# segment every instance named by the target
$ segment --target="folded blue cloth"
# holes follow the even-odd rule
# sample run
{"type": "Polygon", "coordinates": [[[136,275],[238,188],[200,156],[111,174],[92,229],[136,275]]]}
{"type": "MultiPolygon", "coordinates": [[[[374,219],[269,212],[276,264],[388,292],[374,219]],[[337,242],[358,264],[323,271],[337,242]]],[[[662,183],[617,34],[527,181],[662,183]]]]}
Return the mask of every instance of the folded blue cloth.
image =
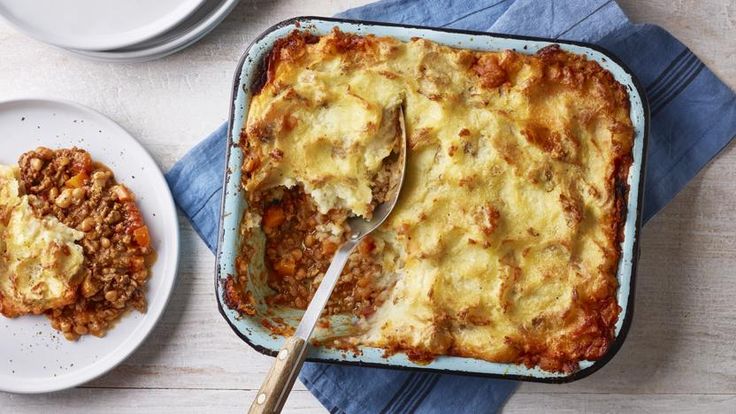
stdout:
{"type": "MultiPolygon", "coordinates": [[[[456,0],[386,0],[341,13],[338,17],[576,40],[597,43],[612,52],[627,64],[645,86],[651,107],[652,119],[644,204],[644,219],[648,220],[678,193],[690,179],[736,135],[736,95],[714,76],[692,52],[660,27],[632,24],[613,0],[488,0],[478,1],[456,0]]],[[[486,413],[498,411],[516,387],[515,382],[471,377],[397,371],[313,363],[307,363],[300,379],[331,413],[486,413]]],[[[166,175],[178,205],[190,219],[193,226],[212,251],[216,249],[227,126],[223,125],[177,163],[166,175]]]]}

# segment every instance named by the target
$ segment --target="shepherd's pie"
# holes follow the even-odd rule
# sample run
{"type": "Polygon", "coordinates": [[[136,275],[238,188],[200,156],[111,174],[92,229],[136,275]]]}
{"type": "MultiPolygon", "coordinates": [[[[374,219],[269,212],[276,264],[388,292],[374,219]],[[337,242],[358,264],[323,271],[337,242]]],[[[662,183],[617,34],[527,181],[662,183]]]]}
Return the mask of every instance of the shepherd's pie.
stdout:
{"type": "Polygon", "coordinates": [[[619,312],[616,276],[628,188],[627,180],[633,136],[628,94],[623,86],[595,62],[552,45],[530,55],[516,51],[483,52],[453,48],[417,38],[405,43],[389,37],[361,36],[335,31],[321,38],[298,30],[278,42],[269,56],[264,79],[256,86],[240,142],[244,154],[242,182],[250,205],[241,219],[242,244],[237,276],[226,281],[229,304],[244,313],[255,314],[253,295],[246,288],[250,262],[265,262],[269,306],[306,307],[346,231],[345,219],[351,215],[370,216],[378,193],[385,190],[385,161],[396,145],[396,108],[403,104],[409,145],[406,180],[399,203],[384,225],[361,244],[351,258],[328,305],[328,314],[354,314],[354,330],[327,344],[372,346],[385,349],[387,353],[405,352],[417,362],[448,354],[501,362],[521,363],[552,371],[574,371],[581,360],[599,360],[611,345],[619,312]]]}

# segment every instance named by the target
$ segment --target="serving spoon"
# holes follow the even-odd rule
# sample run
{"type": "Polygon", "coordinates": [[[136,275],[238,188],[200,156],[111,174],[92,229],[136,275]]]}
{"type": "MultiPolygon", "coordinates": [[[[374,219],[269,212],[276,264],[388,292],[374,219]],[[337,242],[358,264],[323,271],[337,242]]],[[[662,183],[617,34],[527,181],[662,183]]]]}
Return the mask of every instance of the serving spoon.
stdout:
{"type": "Polygon", "coordinates": [[[403,109],[400,104],[398,108],[398,116],[400,147],[397,163],[399,171],[398,177],[390,181],[386,200],[376,206],[370,221],[360,217],[352,217],[347,220],[350,231],[347,239],[337,250],[313,298],[307,308],[293,336],[287,339],[278,353],[270,370],[249,410],[250,414],[271,413],[280,413],[305,360],[309,339],[326,304],[351,253],[361,240],[382,224],[396,205],[404,179],[406,162],[406,133],[403,109]]]}

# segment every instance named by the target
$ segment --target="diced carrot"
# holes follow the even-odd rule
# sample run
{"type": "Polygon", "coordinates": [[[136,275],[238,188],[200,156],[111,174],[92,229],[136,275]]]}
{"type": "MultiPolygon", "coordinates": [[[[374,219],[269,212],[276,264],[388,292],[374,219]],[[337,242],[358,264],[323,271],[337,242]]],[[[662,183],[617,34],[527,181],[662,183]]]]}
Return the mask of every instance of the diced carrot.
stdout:
{"type": "Polygon", "coordinates": [[[87,183],[89,179],[89,175],[84,171],[83,171],[75,175],[65,182],[65,186],[73,188],[79,188],[83,186],[87,183]]]}
{"type": "Polygon", "coordinates": [[[265,212],[263,219],[263,226],[267,228],[271,229],[275,228],[280,225],[285,221],[285,214],[282,208],[277,205],[270,206],[265,212]]]}
{"type": "Polygon", "coordinates": [[[283,276],[290,276],[294,274],[296,269],[296,264],[294,260],[290,258],[286,258],[279,261],[274,265],[274,269],[275,269],[277,273],[283,276]]]}
{"type": "Polygon", "coordinates": [[[149,232],[147,226],[143,226],[138,228],[134,230],[133,235],[136,242],[139,246],[144,247],[148,247],[150,244],[150,237],[149,232]]]}
{"type": "Polygon", "coordinates": [[[71,169],[75,174],[83,173],[87,173],[91,171],[93,167],[93,162],[91,156],[88,152],[84,151],[74,151],[72,157],[72,161],[71,169]]]}

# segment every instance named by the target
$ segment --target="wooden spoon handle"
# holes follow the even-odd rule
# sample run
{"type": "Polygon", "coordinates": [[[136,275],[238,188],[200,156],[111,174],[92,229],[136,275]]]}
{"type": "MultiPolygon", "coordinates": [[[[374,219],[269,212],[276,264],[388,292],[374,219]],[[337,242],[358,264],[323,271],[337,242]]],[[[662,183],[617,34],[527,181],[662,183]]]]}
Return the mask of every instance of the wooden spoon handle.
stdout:
{"type": "Polygon", "coordinates": [[[296,337],[289,337],[277,355],[273,364],[268,374],[256,396],[255,400],[250,407],[249,414],[269,414],[280,413],[297,377],[305,358],[307,345],[304,339],[296,337]]]}

